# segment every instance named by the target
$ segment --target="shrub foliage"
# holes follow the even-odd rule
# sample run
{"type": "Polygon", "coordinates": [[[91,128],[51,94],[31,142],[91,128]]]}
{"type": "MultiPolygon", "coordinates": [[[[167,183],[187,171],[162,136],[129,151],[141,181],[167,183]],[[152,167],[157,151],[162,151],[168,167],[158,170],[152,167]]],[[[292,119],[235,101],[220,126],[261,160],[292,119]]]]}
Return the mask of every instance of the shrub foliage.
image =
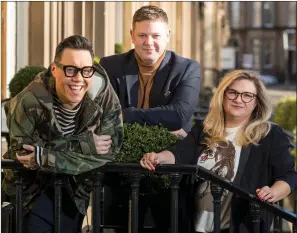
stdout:
{"type": "MultiPolygon", "coordinates": [[[[296,96],[291,96],[289,97],[285,97],[280,100],[277,104],[275,110],[275,114],[273,120],[274,122],[283,128],[289,131],[294,133],[296,136],[296,96]]],[[[294,156],[296,161],[296,150],[295,148],[291,150],[291,154],[294,156]]],[[[294,141],[295,145],[296,143],[296,137],[294,141]]]]}
{"type": "Polygon", "coordinates": [[[281,99],[277,104],[275,110],[274,118],[273,121],[277,124],[283,128],[292,132],[293,132],[296,126],[296,96],[289,96],[291,97],[286,97],[281,99]]]}
{"type": "Polygon", "coordinates": [[[14,76],[8,85],[10,93],[10,97],[12,98],[14,97],[20,92],[34,79],[37,74],[41,72],[46,70],[46,68],[38,66],[27,66],[25,67],[20,69],[14,76]]]}
{"type": "MultiPolygon", "coordinates": [[[[145,125],[141,125],[137,123],[131,124],[124,124],[124,139],[123,146],[118,155],[116,156],[115,161],[122,163],[138,163],[144,154],[150,152],[159,152],[165,149],[177,141],[177,137],[169,132],[167,129],[160,125],[152,126],[145,125]]],[[[143,194],[150,193],[157,193],[160,188],[167,188],[169,185],[168,177],[165,175],[158,175],[151,173],[146,173],[145,177],[142,179],[140,192],[143,194]]]]}

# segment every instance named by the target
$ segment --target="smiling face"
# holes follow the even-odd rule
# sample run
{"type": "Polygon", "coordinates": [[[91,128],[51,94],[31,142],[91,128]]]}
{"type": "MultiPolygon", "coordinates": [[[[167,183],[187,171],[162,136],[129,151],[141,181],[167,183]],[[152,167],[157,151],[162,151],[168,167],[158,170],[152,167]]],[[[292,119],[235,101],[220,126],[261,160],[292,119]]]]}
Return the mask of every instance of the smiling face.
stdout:
{"type": "Polygon", "coordinates": [[[145,21],[135,22],[135,29],[130,31],[132,43],[134,44],[136,52],[143,62],[150,65],[155,63],[165,51],[169,38],[170,31],[167,23],[160,20],[143,20],[145,21]]]}
{"type": "Polygon", "coordinates": [[[231,94],[237,92],[241,93],[246,92],[244,95],[247,95],[244,97],[243,95],[244,100],[250,100],[247,98],[252,98],[250,102],[246,103],[242,99],[240,94],[238,94],[237,98],[231,100],[227,98],[226,90],[225,92],[223,100],[223,108],[225,113],[225,117],[227,125],[232,125],[232,123],[239,123],[247,122],[256,106],[257,102],[257,97],[255,96],[253,99],[251,96],[249,93],[257,95],[257,90],[253,82],[249,80],[243,79],[239,80],[235,80],[227,89],[227,90],[231,90],[231,94]]]}
{"type": "MultiPolygon", "coordinates": [[[[80,71],[73,77],[67,77],[64,72],[62,68],[58,67],[57,64],[53,63],[51,69],[53,75],[56,81],[56,89],[59,100],[60,100],[65,108],[69,109],[73,109],[81,102],[91,85],[91,78],[83,78],[80,71]]],[[[59,64],[66,66],[75,66],[80,68],[87,66],[92,66],[93,64],[92,56],[88,50],[82,50],[72,49],[66,48],[62,53],[61,60],[60,58],[59,64]]]]}

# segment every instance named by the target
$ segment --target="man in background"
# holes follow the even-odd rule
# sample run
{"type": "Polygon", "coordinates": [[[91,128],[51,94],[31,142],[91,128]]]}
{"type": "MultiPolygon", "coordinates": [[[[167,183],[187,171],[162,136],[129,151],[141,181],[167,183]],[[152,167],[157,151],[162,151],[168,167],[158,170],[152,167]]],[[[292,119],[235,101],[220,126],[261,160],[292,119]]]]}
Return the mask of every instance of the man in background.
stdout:
{"type": "MultiPolygon", "coordinates": [[[[181,57],[175,53],[166,49],[170,36],[170,32],[167,14],[160,8],[151,5],[142,7],[136,11],[133,17],[132,28],[130,32],[132,42],[135,48],[126,53],[101,58],[100,63],[106,71],[110,79],[111,83],[119,98],[123,111],[123,119],[124,123],[133,123],[137,122],[142,124],[153,125],[161,124],[174,134],[180,138],[184,138],[192,126],[191,118],[197,105],[200,86],[200,65],[195,61],[181,57]]],[[[170,197],[166,190],[157,196],[149,197],[140,197],[139,223],[140,229],[143,225],[144,219],[144,215],[148,206],[150,206],[152,211],[152,215],[156,224],[157,232],[167,232],[169,227],[170,215],[170,197]]],[[[128,204],[128,196],[122,195],[120,197],[113,197],[114,201],[119,200],[114,205],[128,204]]],[[[121,213],[127,215],[127,205],[121,213]]],[[[119,224],[127,224],[127,218],[126,218],[119,224]]],[[[111,194],[119,192],[117,191],[112,191],[111,194]]]]}

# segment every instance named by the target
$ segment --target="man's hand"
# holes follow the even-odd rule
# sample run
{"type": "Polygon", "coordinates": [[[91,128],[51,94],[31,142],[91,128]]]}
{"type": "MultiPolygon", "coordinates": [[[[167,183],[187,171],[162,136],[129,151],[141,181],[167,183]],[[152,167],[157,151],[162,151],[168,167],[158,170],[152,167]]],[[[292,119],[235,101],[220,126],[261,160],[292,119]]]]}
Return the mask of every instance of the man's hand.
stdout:
{"type": "Polygon", "coordinates": [[[107,135],[101,135],[99,136],[95,134],[93,134],[93,136],[96,148],[97,154],[106,154],[108,153],[111,146],[112,140],[111,141],[111,136],[107,135]]]}
{"type": "Polygon", "coordinates": [[[25,150],[31,152],[30,154],[26,155],[20,155],[17,153],[16,152],[16,156],[20,163],[22,163],[25,168],[36,169],[38,166],[35,160],[35,147],[32,147],[34,146],[24,144],[23,147],[25,150]]]}
{"type": "Polygon", "coordinates": [[[108,153],[111,146],[112,140],[111,141],[111,136],[107,135],[101,135],[99,136],[93,132],[96,130],[97,126],[95,125],[88,128],[88,130],[89,130],[93,133],[93,137],[96,149],[97,154],[103,154],[103,155],[108,153]]]}
{"type": "Polygon", "coordinates": [[[178,137],[182,138],[182,139],[186,137],[187,135],[187,134],[182,128],[180,129],[175,131],[171,131],[171,133],[178,137]]]}

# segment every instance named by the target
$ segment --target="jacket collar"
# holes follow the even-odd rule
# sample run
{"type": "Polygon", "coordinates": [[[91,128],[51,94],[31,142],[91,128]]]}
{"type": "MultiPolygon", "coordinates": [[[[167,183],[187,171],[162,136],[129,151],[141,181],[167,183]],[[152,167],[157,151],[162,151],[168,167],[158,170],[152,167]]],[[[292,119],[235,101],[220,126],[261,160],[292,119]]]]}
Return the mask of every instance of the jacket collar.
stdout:
{"type": "Polygon", "coordinates": [[[124,66],[124,71],[126,83],[126,86],[127,90],[126,90],[128,101],[128,107],[137,107],[138,99],[138,90],[139,86],[138,73],[138,67],[136,59],[134,53],[134,49],[128,52],[128,58],[126,63],[124,66]]]}
{"type": "Polygon", "coordinates": [[[167,51],[166,52],[165,56],[158,69],[154,78],[154,80],[152,88],[150,94],[150,106],[154,106],[159,102],[158,100],[160,99],[166,83],[167,83],[169,79],[168,80],[169,73],[171,69],[171,62],[170,64],[171,56],[171,52],[167,51]]]}
{"type": "MultiPolygon", "coordinates": [[[[124,67],[124,71],[126,83],[126,91],[128,99],[128,107],[137,107],[138,99],[139,77],[138,78],[139,73],[137,61],[134,54],[134,48],[128,52],[127,57],[127,61],[124,67]]],[[[166,51],[164,58],[159,67],[154,78],[154,82],[152,87],[151,94],[150,104],[157,103],[161,93],[167,80],[168,75],[171,68],[168,64],[171,58],[171,51],[166,51]]]]}

